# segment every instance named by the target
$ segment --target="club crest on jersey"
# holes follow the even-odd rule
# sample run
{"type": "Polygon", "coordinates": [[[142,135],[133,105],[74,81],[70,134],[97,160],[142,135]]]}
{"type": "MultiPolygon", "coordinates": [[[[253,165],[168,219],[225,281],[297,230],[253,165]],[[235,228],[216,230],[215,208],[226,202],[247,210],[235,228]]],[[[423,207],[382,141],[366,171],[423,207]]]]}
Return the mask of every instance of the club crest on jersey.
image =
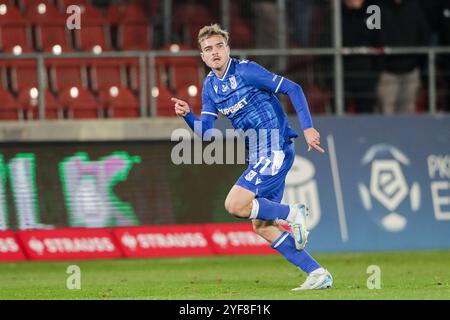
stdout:
{"type": "Polygon", "coordinates": [[[231,87],[233,90],[237,88],[237,82],[235,76],[231,76],[229,80],[230,80],[230,83],[231,87]]]}
{"type": "Polygon", "coordinates": [[[251,170],[245,177],[246,180],[250,182],[251,182],[256,175],[257,173],[255,171],[251,170]]]}
{"type": "Polygon", "coordinates": [[[229,88],[227,84],[222,84],[222,92],[225,92],[229,90],[229,88]]]}

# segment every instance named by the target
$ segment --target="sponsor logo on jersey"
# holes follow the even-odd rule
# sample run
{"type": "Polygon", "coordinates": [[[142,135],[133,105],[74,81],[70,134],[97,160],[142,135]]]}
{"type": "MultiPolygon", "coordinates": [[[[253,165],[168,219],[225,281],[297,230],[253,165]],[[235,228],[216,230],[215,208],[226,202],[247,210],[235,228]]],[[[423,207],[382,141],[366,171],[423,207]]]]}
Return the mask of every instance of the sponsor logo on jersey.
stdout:
{"type": "Polygon", "coordinates": [[[231,113],[234,113],[241,109],[248,104],[245,97],[243,99],[239,101],[239,102],[232,106],[231,107],[219,110],[222,114],[226,116],[231,113]]]}

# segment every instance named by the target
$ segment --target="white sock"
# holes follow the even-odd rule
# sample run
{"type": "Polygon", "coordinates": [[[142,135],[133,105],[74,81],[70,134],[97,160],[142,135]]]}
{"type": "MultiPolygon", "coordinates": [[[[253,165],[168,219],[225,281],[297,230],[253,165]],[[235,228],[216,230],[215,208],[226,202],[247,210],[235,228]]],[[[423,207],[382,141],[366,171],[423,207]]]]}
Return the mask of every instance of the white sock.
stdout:
{"type": "Polygon", "coordinates": [[[252,207],[251,212],[249,218],[250,219],[256,219],[259,211],[259,204],[257,200],[255,198],[252,202],[252,207]]]}

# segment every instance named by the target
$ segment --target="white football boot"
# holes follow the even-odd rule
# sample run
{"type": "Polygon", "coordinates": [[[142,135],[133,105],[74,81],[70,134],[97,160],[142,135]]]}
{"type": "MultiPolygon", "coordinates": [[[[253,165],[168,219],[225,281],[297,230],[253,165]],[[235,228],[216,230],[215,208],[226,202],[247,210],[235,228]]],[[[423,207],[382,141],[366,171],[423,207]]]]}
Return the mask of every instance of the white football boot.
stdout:
{"type": "Polygon", "coordinates": [[[324,289],[331,288],[333,281],[333,280],[332,276],[328,270],[321,268],[319,269],[314,271],[310,273],[304,283],[300,286],[291,290],[292,291],[313,290],[320,289],[324,289]]]}
{"type": "Polygon", "coordinates": [[[309,209],[303,204],[295,204],[290,206],[293,210],[292,214],[289,215],[288,223],[290,228],[291,228],[297,250],[302,250],[306,244],[309,233],[306,226],[307,221],[306,220],[309,215],[309,209]]]}

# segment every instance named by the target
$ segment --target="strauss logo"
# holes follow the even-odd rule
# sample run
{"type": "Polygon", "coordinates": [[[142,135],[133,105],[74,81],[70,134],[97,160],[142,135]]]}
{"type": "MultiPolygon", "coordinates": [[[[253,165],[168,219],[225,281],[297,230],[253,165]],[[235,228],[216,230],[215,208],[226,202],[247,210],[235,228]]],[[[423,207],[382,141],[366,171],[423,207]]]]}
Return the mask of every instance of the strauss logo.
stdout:
{"type": "Polygon", "coordinates": [[[392,146],[383,144],[379,144],[372,147],[367,151],[362,160],[362,166],[370,166],[369,188],[363,182],[359,183],[359,192],[364,208],[368,211],[375,211],[375,205],[372,201],[372,197],[388,211],[388,214],[382,216],[375,214],[374,216],[377,222],[386,230],[392,232],[402,231],[406,227],[407,221],[404,215],[397,213],[398,209],[409,195],[410,200],[409,203],[410,208],[413,212],[418,210],[420,206],[420,187],[418,183],[414,182],[409,186],[402,169],[410,166],[410,160],[399,150],[392,146]]]}
{"type": "Polygon", "coordinates": [[[212,236],[212,240],[221,247],[224,248],[228,246],[228,240],[227,235],[219,231],[215,231],[212,236]]]}
{"type": "Polygon", "coordinates": [[[124,245],[132,250],[135,250],[137,245],[137,241],[136,238],[128,233],[122,234],[121,241],[124,245]]]}
{"type": "Polygon", "coordinates": [[[44,245],[41,240],[37,239],[33,237],[29,240],[28,244],[31,249],[40,255],[42,255],[44,250],[44,245]]]}

